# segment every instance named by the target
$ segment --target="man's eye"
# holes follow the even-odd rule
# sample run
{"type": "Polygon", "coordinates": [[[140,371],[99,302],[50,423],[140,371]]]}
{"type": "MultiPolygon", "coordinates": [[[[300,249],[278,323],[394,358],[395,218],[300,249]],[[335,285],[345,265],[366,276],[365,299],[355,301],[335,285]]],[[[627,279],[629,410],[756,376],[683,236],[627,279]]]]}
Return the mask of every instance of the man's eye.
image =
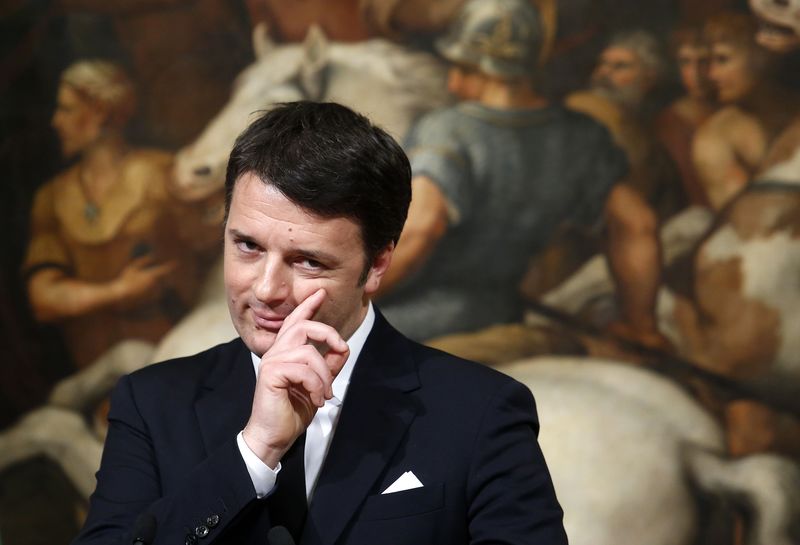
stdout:
{"type": "Polygon", "coordinates": [[[258,250],[258,245],[252,241],[248,240],[240,240],[236,242],[237,247],[242,251],[247,252],[253,252],[258,250]]]}
{"type": "Polygon", "coordinates": [[[320,270],[324,268],[323,264],[313,259],[307,258],[300,258],[297,262],[300,266],[306,269],[311,270],[320,270]]]}

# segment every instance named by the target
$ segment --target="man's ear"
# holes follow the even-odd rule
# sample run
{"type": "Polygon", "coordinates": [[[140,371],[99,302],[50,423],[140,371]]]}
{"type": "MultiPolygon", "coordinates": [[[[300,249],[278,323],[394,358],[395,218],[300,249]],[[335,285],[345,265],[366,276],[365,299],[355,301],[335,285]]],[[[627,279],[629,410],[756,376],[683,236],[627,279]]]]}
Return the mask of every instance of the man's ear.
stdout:
{"type": "Polygon", "coordinates": [[[390,242],[384,249],[380,251],[373,261],[368,272],[366,280],[364,284],[364,290],[365,294],[370,295],[374,294],[379,288],[383,276],[389,268],[395,248],[395,242],[390,242]]]}

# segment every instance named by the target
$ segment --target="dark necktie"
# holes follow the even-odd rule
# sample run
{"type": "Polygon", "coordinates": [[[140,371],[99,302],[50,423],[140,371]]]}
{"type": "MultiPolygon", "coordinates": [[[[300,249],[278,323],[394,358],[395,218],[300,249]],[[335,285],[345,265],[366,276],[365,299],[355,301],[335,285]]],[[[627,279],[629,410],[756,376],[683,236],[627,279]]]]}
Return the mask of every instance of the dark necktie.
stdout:
{"type": "Polygon", "coordinates": [[[308,509],[306,493],[304,461],[305,432],[295,442],[281,460],[281,470],[278,475],[275,492],[268,498],[270,518],[272,526],[285,526],[294,538],[295,542],[299,544],[308,509]]]}

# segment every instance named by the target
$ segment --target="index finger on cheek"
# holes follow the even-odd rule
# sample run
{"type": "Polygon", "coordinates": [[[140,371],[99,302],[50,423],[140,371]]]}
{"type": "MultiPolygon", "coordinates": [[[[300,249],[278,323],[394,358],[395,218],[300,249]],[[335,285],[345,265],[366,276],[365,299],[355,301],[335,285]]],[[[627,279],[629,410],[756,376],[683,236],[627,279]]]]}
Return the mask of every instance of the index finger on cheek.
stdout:
{"type": "Polygon", "coordinates": [[[284,327],[292,325],[301,321],[311,319],[316,311],[320,308],[327,295],[324,289],[320,288],[305,299],[289,314],[284,322],[284,327]]]}

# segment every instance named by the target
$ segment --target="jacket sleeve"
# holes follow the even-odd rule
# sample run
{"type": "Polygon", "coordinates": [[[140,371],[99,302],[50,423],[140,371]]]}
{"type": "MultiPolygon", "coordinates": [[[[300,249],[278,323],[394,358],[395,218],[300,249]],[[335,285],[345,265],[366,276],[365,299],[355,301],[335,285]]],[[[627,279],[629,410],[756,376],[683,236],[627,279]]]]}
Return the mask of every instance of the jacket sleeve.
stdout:
{"type": "Polygon", "coordinates": [[[202,541],[204,545],[214,543],[240,512],[257,496],[233,436],[190,470],[182,485],[165,496],[160,478],[157,453],[147,425],[136,404],[129,377],[122,377],[112,395],[109,427],[97,480],[97,487],[90,499],[88,519],[73,545],[130,543],[132,527],[140,514],[149,512],[156,520],[156,533],[151,545],[197,543],[194,537],[198,528],[205,527],[209,531],[202,541]]]}
{"type": "Polygon", "coordinates": [[[563,512],[557,500],[550,474],[537,440],[539,426],[533,397],[529,389],[514,380],[502,387],[489,402],[478,428],[467,485],[469,531],[472,544],[567,545],[567,538],[563,525],[563,512]]]}

